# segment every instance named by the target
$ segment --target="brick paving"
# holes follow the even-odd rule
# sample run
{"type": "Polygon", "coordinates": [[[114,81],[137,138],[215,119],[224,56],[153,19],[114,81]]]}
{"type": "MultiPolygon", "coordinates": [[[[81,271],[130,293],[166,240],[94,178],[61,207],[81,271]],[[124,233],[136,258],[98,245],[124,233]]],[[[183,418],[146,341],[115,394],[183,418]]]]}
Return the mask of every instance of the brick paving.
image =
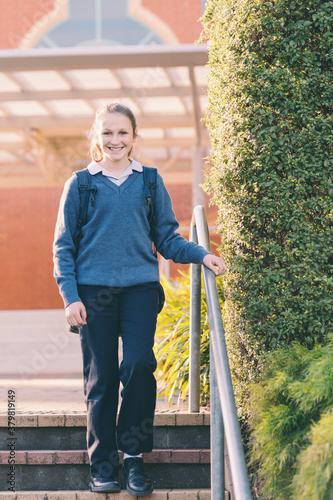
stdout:
{"type": "MultiPolygon", "coordinates": [[[[17,412],[26,413],[80,413],[85,412],[85,406],[83,393],[81,352],[79,339],[77,335],[69,333],[63,310],[28,310],[26,311],[0,311],[0,414],[7,411],[7,395],[9,390],[15,391],[15,403],[17,412]]],[[[158,397],[157,402],[157,411],[187,411],[187,404],[178,405],[175,400],[173,405],[169,406],[164,397],[158,397]]],[[[158,392],[161,388],[158,383],[158,392]]]]}
{"type": "MultiPolygon", "coordinates": [[[[78,376],[70,378],[61,378],[55,374],[52,377],[23,379],[19,378],[0,378],[0,415],[7,412],[8,391],[15,391],[15,410],[19,413],[85,413],[86,409],[84,399],[83,390],[82,377],[78,376]]],[[[170,406],[163,396],[157,398],[156,412],[182,412],[187,411],[188,407],[187,402],[179,405],[175,402],[170,406]]]]}

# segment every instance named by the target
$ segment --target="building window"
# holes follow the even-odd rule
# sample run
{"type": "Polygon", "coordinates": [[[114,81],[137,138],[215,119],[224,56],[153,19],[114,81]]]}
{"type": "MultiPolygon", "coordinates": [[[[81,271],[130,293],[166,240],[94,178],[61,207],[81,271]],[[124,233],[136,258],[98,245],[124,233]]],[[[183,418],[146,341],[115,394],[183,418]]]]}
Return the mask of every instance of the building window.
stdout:
{"type": "Polygon", "coordinates": [[[155,33],[142,23],[128,15],[128,0],[68,0],[68,17],[64,20],[58,23],[39,39],[34,47],[61,47],[115,45],[136,45],[161,44],[164,42],[155,33]]]}

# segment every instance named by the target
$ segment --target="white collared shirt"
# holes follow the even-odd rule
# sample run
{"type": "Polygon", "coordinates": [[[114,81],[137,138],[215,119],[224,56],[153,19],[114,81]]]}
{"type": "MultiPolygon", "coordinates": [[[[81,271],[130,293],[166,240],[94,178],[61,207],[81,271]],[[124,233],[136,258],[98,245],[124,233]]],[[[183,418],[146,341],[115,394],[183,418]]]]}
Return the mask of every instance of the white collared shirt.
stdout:
{"type": "Polygon", "coordinates": [[[139,172],[143,171],[142,165],[138,162],[132,159],[130,165],[123,171],[119,177],[116,177],[109,172],[109,171],[102,167],[99,163],[94,161],[89,164],[87,168],[92,176],[100,172],[105,176],[112,182],[119,186],[132,174],[134,169],[139,172]]]}

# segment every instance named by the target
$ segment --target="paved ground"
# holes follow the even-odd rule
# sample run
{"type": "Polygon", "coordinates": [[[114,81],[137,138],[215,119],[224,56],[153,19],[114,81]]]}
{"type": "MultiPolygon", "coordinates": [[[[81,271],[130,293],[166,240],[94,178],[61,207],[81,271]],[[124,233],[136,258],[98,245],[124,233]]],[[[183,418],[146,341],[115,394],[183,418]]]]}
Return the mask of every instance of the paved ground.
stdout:
{"type": "MultiPolygon", "coordinates": [[[[85,406],[82,385],[82,378],[74,376],[70,378],[48,378],[44,377],[40,378],[25,379],[19,378],[0,378],[0,413],[4,413],[7,409],[8,391],[15,391],[16,411],[23,412],[53,412],[57,413],[62,412],[80,413],[85,411],[85,406]]],[[[171,408],[162,396],[157,399],[157,410],[176,409],[187,410],[187,404],[179,406],[174,404],[171,408]]]]}
{"type": "Polygon", "coordinates": [[[6,376],[10,375],[16,378],[24,378],[57,374],[62,377],[81,374],[82,368],[80,345],[78,336],[68,332],[63,310],[36,310],[34,311],[0,311],[0,376],[6,376]]]}
{"type": "MultiPolygon", "coordinates": [[[[78,336],[68,332],[63,310],[43,310],[39,311],[0,311],[0,413],[7,410],[8,390],[15,391],[17,411],[56,412],[81,412],[85,410],[82,381],[82,366],[80,344],[78,336]]],[[[161,396],[157,401],[157,410],[169,409],[169,405],[161,396]]],[[[180,409],[187,410],[187,405],[182,405],[180,409]]]]}

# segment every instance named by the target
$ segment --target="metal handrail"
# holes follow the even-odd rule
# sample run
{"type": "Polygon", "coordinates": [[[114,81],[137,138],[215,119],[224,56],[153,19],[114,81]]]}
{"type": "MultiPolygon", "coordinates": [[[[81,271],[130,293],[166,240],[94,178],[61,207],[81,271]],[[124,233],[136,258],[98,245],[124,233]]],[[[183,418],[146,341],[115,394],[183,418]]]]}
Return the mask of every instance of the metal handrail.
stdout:
{"type": "MultiPolygon", "coordinates": [[[[224,462],[224,431],[226,437],[234,496],[235,500],[248,500],[252,499],[246,466],[235,402],[226,347],[222,319],[215,274],[203,265],[203,274],[210,330],[210,376],[211,398],[211,487],[213,500],[224,500],[225,483],[224,462]]],[[[199,388],[200,366],[200,328],[201,278],[201,265],[191,264],[191,298],[190,321],[190,384],[189,412],[199,412],[200,400],[199,388]]],[[[211,251],[207,220],[204,206],[195,206],[193,213],[191,227],[191,240],[203,246],[206,250],[211,251]]]]}

